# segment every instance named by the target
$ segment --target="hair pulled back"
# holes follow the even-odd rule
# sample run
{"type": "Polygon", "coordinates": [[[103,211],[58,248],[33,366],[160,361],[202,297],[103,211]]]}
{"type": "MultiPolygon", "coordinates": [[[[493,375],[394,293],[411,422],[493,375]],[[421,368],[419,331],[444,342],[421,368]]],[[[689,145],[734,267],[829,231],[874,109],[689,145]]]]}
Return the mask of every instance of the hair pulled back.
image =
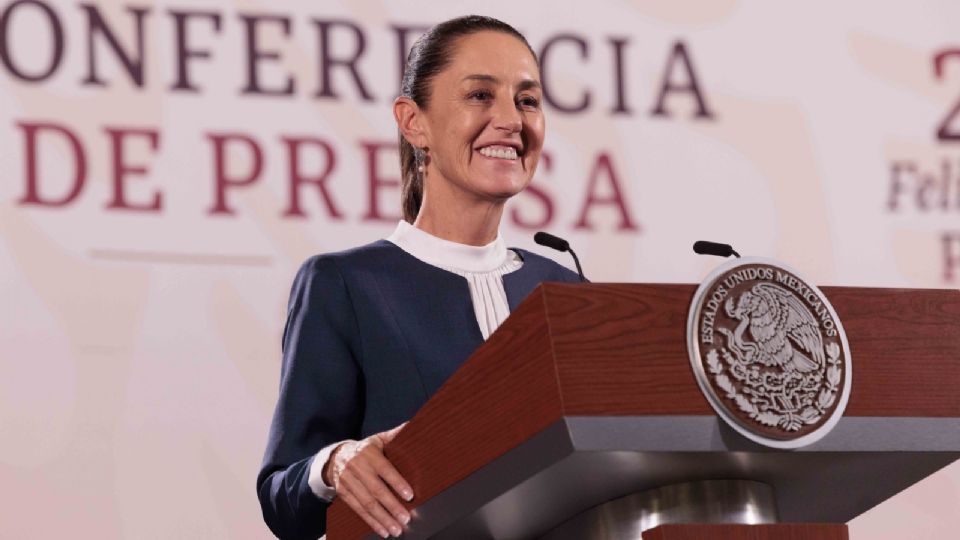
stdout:
{"type": "MultiPolygon", "coordinates": [[[[400,96],[408,97],[424,110],[428,107],[432,79],[449,64],[455,41],[459,38],[482,31],[495,31],[514,36],[526,45],[536,61],[536,55],[523,35],[510,25],[497,19],[484,16],[470,15],[449,20],[436,25],[429,30],[414,43],[408,55],[400,87],[400,96]]],[[[401,171],[401,201],[404,219],[412,224],[418,215],[423,199],[423,176],[419,169],[424,161],[424,151],[414,147],[399,133],[399,148],[401,171]]]]}

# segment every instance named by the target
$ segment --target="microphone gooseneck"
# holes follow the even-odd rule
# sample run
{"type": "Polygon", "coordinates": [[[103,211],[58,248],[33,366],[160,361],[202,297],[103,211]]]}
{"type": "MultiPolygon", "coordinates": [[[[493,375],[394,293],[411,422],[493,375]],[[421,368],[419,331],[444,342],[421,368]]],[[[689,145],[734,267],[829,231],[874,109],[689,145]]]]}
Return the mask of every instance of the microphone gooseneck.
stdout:
{"type": "Polygon", "coordinates": [[[562,252],[569,252],[573,258],[581,281],[585,282],[587,281],[585,277],[579,260],[575,252],[571,249],[568,241],[548,233],[541,231],[534,234],[534,241],[538,244],[562,252]]]}
{"type": "Polygon", "coordinates": [[[701,240],[695,242],[693,245],[693,249],[695,253],[705,255],[712,255],[726,258],[733,255],[738,258],[742,257],[729,244],[725,244],[701,240]]]}

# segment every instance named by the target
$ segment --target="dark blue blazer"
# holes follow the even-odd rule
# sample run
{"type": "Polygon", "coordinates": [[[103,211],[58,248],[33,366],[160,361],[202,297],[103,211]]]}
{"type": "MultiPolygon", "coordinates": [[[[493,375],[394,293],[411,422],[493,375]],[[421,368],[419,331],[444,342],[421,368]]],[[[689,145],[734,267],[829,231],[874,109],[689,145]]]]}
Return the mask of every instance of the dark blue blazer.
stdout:
{"type": "MultiPolygon", "coordinates": [[[[281,538],[317,538],[325,533],[327,503],[316,497],[307,483],[312,458],[323,446],[345,439],[360,439],[407,422],[483,341],[465,278],[420,261],[389,241],[383,240],[351,250],[309,258],[300,269],[292,286],[283,338],[280,390],[257,488],[265,522],[281,538]]],[[[524,262],[521,268],[502,277],[511,312],[541,281],[579,282],[578,275],[550,260],[523,250],[515,250],[524,262]]]]}

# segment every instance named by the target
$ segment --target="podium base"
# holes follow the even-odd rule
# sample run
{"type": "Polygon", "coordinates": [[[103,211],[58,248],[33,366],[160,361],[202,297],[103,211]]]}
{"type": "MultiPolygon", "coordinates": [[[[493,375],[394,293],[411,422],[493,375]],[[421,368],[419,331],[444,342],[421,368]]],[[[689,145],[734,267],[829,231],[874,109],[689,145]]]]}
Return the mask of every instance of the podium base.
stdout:
{"type": "Polygon", "coordinates": [[[676,524],[660,526],[643,532],[641,540],[849,540],[847,524],[784,524],[762,525],[704,525],[694,524],[684,525],[676,524]]]}
{"type": "Polygon", "coordinates": [[[709,480],[668,485],[615,499],[578,514],[544,535],[541,540],[593,539],[604,540],[638,540],[644,531],[666,524],[692,523],[703,524],[770,524],[778,521],[774,492],[770,485],[749,480],[709,480]]]}

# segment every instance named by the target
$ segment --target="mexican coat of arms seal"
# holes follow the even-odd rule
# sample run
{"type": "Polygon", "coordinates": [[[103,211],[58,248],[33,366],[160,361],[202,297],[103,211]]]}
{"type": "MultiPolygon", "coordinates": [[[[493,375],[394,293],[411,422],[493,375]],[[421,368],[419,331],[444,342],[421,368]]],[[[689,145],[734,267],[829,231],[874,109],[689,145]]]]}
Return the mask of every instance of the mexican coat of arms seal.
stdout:
{"type": "Polygon", "coordinates": [[[849,346],[841,322],[829,301],[817,287],[808,283],[794,271],[774,261],[760,258],[743,258],[721,265],[697,289],[688,316],[688,348],[694,373],[701,389],[716,412],[733,428],[753,441],[775,448],[796,448],[816,442],[834,427],[843,413],[851,390],[852,370],[849,346]]]}

